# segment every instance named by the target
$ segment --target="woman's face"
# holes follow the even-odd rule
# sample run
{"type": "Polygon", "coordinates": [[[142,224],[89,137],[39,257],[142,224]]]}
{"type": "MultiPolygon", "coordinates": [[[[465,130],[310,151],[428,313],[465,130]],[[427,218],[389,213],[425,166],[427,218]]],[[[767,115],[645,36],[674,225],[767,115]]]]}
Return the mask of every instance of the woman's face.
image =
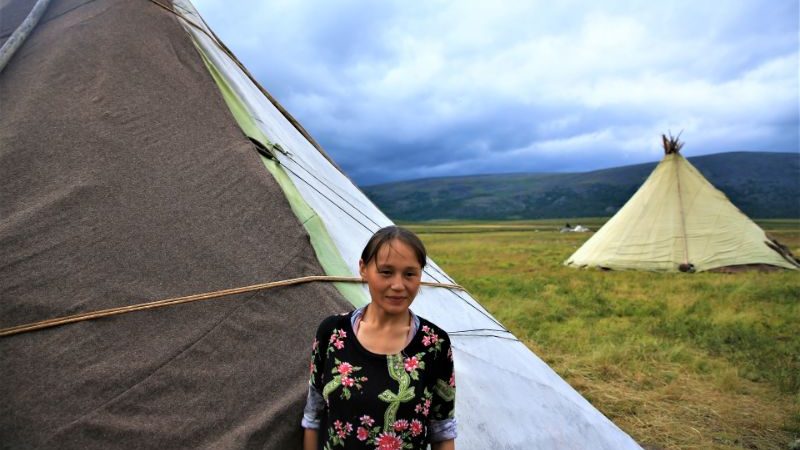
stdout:
{"type": "Polygon", "coordinates": [[[402,241],[395,239],[383,245],[378,251],[374,259],[367,264],[360,260],[360,275],[367,281],[371,298],[373,305],[389,315],[404,314],[413,301],[420,287],[422,270],[413,249],[402,241]]]}

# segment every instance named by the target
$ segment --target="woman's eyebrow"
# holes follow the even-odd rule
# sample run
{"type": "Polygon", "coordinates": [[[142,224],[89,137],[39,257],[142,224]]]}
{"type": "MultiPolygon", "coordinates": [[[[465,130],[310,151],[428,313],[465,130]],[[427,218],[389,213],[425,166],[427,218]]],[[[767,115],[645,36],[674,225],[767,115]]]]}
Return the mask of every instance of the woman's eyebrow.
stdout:
{"type": "MultiPolygon", "coordinates": [[[[397,268],[393,265],[388,263],[384,263],[380,264],[376,264],[377,269],[393,269],[397,268]]],[[[421,268],[420,268],[416,266],[408,266],[402,269],[404,271],[421,271],[421,268]]]]}

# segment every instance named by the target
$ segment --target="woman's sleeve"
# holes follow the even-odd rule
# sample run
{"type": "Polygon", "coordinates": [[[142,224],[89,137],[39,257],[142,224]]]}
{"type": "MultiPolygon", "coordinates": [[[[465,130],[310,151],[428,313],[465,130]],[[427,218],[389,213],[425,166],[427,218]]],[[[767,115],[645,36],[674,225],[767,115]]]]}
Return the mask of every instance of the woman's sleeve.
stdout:
{"type": "Polygon", "coordinates": [[[306,403],[302,420],[300,425],[304,428],[313,429],[320,429],[320,419],[324,406],[324,401],[321,394],[314,389],[310,384],[309,386],[306,403]]]}
{"type": "Polygon", "coordinates": [[[321,414],[325,405],[321,394],[323,382],[322,378],[324,367],[324,363],[325,353],[321,346],[326,343],[323,336],[325,333],[324,327],[325,321],[318,328],[312,346],[311,358],[309,366],[309,386],[305,408],[301,425],[304,428],[318,429],[320,425],[320,420],[321,414]]]}
{"type": "Polygon", "coordinates": [[[443,340],[441,350],[436,360],[436,367],[435,371],[436,383],[432,400],[431,419],[429,426],[431,441],[436,442],[455,438],[457,434],[457,422],[455,416],[455,397],[456,391],[454,367],[452,349],[448,335],[441,330],[443,340]]]}

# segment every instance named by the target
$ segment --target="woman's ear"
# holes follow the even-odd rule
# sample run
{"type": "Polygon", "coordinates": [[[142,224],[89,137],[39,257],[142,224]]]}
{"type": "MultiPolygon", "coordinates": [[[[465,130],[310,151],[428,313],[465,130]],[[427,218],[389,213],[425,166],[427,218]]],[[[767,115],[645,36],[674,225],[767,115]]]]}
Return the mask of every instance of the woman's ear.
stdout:
{"type": "Polygon", "coordinates": [[[366,271],[366,266],[363,260],[361,258],[359,261],[359,272],[361,277],[365,279],[366,271]]]}

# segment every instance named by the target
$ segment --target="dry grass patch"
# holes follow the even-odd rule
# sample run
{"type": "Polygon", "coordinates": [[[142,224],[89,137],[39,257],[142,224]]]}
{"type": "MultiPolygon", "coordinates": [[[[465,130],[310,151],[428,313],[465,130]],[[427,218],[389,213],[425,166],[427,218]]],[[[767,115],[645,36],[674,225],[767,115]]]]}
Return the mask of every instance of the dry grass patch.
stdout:
{"type": "Polygon", "coordinates": [[[793,402],[763,384],[751,382],[737,376],[735,370],[718,361],[721,372],[731,375],[698,375],[681,364],[654,361],[643,371],[626,371],[618,365],[583,362],[572,357],[548,358],[548,363],[576,389],[613,421],[646,448],[683,449],[727,449],[738,448],[761,449],[786,449],[790,438],[784,429],[787,411],[794,407],[793,402]]]}
{"type": "MultiPolygon", "coordinates": [[[[800,437],[800,272],[724,274],[663,274],[643,272],[607,272],[566,268],[561,263],[591,235],[554,231],[563,221],[530,221],[509,223],[461,223],[410,225],[420,233],[432,257],[510,330],[615,423],[648,449],[787,449],[791,441],[800,437]]],[[[800,221],[771,221],[765,227],[796,253],[800,250],[800,221]]],[[[585,221],[596,226],[603,220],[585,221]]]]}

